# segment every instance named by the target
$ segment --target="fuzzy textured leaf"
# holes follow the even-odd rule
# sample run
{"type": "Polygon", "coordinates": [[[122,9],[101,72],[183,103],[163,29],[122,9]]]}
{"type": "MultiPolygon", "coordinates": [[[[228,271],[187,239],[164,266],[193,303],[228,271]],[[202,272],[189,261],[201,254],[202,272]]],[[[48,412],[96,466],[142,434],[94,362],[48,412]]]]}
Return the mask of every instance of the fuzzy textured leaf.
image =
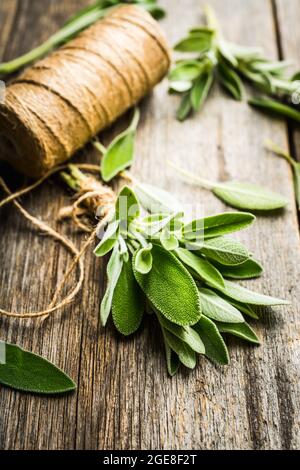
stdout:
{"type": "Polygon", "coordinates": [[[268,296],[254,292],[243,287],[233,282],[226,280],[224,280],[225,285],[225,289],[221,290],[227,297],[231,298],[240,302],[252,305],[270,306],[283,305],[289,305],[290,303],[288,301],[268,296]]]}
{"type": "Polygon", "coordinates": [[[220,322],[231,323],[240,323],[244,322],[244,318],[237,308],[233,306],[228,302],[219,296],[214,292],[208,289],[204,288],[199,289],[200,294],[202,309],[202,313],[206,316],[212,319],[220,322]]]}
{"type": "Polygon", "coordinates": [[[250,326],[245,322],[240,324],[224,323],[216,323],[217,327],[221,334],[222,333],[226,333],[231,334],[249,342],[256,344],[260,344],[260,341],[256,334],[250,326]]]}
{"type": "Polygon", "coordinates": [[[145,304],[144,299],[144,295],[135,279],[132,268],[131,261],[124,264],[113,294],[112,307],[112,315],[115,326],[120,333],[126,336],[133,334],[140,326],[143,316],[145,304]]]}
{"type": "Polygon", "coordinates": [[[250,255],[247,249],[244,245],[233,239],[224,237],[217,237],[219,238],[210,239],[204,242],[202,247],[200,251],[207,257],[212,260],[216,261],[222,265],[229,266],[235,266],[244,263],[249,259],[250,255]]]}
{"type": "Polygon", "coordinates": [[[105,294],[101,303],[100,314],[101,322],[103,326],[105,326],[111,310],[112,303],[114,291],[121,273],[123,265],[123,259],[120,255],[118,245],[115,245],[114,249],[111,256],[107,266],[107,286],[105,294]]]}
{"type": "Polygon", "coordinates": [[[213,188],[213,193],[229,205],[238,209],[253,210],[266,211],[278,209],[286,206],[288,201],[282,195],[265,189],[257,185],[232,181],[230,182],[220,183],[213,188]]]}
{"type": "Polygon", "coordinates": [[[210,359],[215,362],[222,365],[226,365],[230,363],[228,351],[224,341],[217,328],[213,321],[206,317],[203,314],[198,323],[194,327],[199,334],[205,346],[205,355],[210,359]]]}
{"type": "Polygon", "coordinates": [[[188,326],[184,327],[175,324],[166,319],[166,318],[157,311],[156,311],[159,321],[161,325],[164,329],[168,331],[188,345],[191,349],[200,354],[205,354],[205,348],[203,342],[198,334],[193,328],[188,326]]]}
{"type": "Polygon", "coordinates": [[[0,383],[4,385],[20,391],[42,394],[59,394],[69,392],[75,390],[76,386],[72,380],[60,369],[42,357],[25,350],[14,344],[4,343],[6,351],[6,364],[0,363],[0,383]]]}
{"type": "Polygon", "coordinates": [[[153,266],[151,271],[144,276],[136,271],[134,266],[135,256],[133,258],[133,269],[137,281],[149,300],[159,312],[163,314],[166,318],[176,324],[183,326],[193,325],[198,321],[201,315],[201,305],[198,290],[192,277],[187,270],[172,253],[165,250],[161,247],[157,245],[153,245],[152,253],[153,261],[153,266]]]}
{"type": "Polygon", "coordinates": [[[224,266],[217,264],[217,266],[224,278],[239,279],[250,279],[260,277],[263,272],[263,268],[256,260],[252,259],[248,259],[247,261],[242,264],[235,266],[224,266]]]}
{"type": "Polygon", "coordinates": [[[193,240],[198,234],[196,229],[200,227],[200,237],[203,233],[205,239],[219,237],[245,228],[251,224],[255,220],[255,216],[249,213],[235,212],[227,212],[216,215],[208,217],[201,219],[196,220],[184,226],[184,234],[185,238],[193,240]]]}
{"type": "Polygon", "coordinates": [[[178,356],[181,363],[187,367],[187,368],[194,369],[196,365],[196,355],[194,351],[184,342],[174,335],[168,331],[164,329],[164,335],[168,345],[178,356]]]}
{"type": "Polygon", "coordinates": [[[183,263],[190,268],[199,276],[201,280],[205,281],[216,287],[225,287],[224,283],[223,278],[219,271],[210,263],[206,260],[184,248],[178,248],[175,252],[176,254],[183,263]]]}

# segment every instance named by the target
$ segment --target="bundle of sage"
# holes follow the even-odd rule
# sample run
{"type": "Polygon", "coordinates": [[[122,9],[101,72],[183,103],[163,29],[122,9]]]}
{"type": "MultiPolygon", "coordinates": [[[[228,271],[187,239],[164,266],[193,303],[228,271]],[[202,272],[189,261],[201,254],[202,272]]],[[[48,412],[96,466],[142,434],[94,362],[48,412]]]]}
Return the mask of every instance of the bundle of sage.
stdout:
{"type": "Polygon", "coordinates": [[[221,32],[213,10],[206,6],[206,12],[207,25],[193,28],[189,31],[188,35],[175,45],[175,50],[180,52],[189,53],[189,59],[178,60],[169,77],[170,81],[170,92],[178,93],[183,97],[177,113],[178,119],[184,121],[191,112],[200,110],[204,103],[215,80],[221,84],[234,99],[241,100],[245,92],[241,78],[245,79],[255,88],[261,91],[263,95],[250,99],[249,104],[268,112],[289,118],[300,123],[299,99],[300,93],[300,73],[295,74],[291,77],[287,76],[285,71],[290,61],[273,61],[265,58],[260,48],[244,47],[225,40],[221,32]],[[190,53],[197,53],[196,57],[190,58],[190,53]]]}
{"type": "MultiPolygon", "coordinates": [[[[101,240],[94,252],[98,258],[110,254],[107,270],[107,287],[100,308],[101,323],[105,326],[111,313],[114,325],[121,334],[128,336],[136,332],[140,326],[145,312],[152,313],[153,321],[158,321],[161,328],[165,346],[168,372],[173,376],[181,363],[192,370],[196,365],[196,354],[201,354],[222,365],[229,364],[229,354],[222,335],[230,334],[257,345],[260,340],[243,316],[259,319],[262,306],[284,305],[290,302],[250,291],[233,280],[254,278],[262,275],[262,268],[245,246],[227,235],[247,227],[256,219],[253,214],[242,212],[229,212],[187,221],[180,205],[170,194],[159,188],[134,180],[133,188],[126,185],[121,190],[114,204],[109,203],[109,222],[104,232],[100,234],[101,240]]],[[[87,182],[95,188],[97,181],[88,177],[71,164],[69,174],[64,173],[63,177],[70,187],[82,193],[91,194],[87,182]]],[[[95,206],[92,196],[84,200],[93,213],[95,206]]]]}

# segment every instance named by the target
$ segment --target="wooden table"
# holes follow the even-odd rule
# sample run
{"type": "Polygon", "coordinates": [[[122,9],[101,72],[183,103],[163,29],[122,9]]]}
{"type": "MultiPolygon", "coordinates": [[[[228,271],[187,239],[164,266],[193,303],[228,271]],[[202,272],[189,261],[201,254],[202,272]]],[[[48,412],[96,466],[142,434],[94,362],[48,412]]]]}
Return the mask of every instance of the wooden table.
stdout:
{"type": "MultiPolygon", "coordinates": [[[[167,95],[167,83],[162,83],[142,105],[142,120],[139,130],[134,173],[139,177],[172,191],[185,202],[199,201],[208,215],[228,209],[211,194],[182,182],[166,163],[169,158],[202,176],[218,180],[235,179],[256,182],[282,192],[290,202],[284,213],[259,217],[254,227],[238,235],[265,265],[265,276],[247,284],[261,292],[290,299],[293,306],[269,311],[255,327],[262,341],[261,347],[253,347],[230,339],[231,366],[220,368],[201,358],[196,370],[190,373],[182,370],[173,380],[167,376],[162,342],[155,326],[149,321],[133,339],[125,340],[116,335],[112,327],[100,328],[99,307],[105,284],[105,264],[89,253],[86,258],[86,276],[83,290],[74,303],[57,314],[43,321],[1,319],[0,339],[17,343],[52,360],[70,374],[79,386],[75,394],[58,398],[46,398],[21,394],[1,387],[0,400],[0,449],[294,449],[300,446],[300,417],[299,366],[300,362],[299,273],[300,260],[298,222],[290,168],[286,162],[267,153],[262,146],[267,137],[288,148],[300,159],[300,132],[283,122],[269,118],[249,108],[246,103],[235,103],[216,87],[202,113],[180,125],[174,117],[178,99],[167,95]]],[[[46,307],[70,259],[61,247],[37,233],[11,206],[1,210],[1,241],[0,298],[2,307],[23,311],[46,307]]],[[[299,59],[300,31],[299,27],[300,5],[299,0],[215,0],[210,2],[214,6],[227,37],[242,44],[263,46],[269,57],[299,59]]],[[[0,55],[2,59],[13,58],[49,37],[75,11],[89,3],[85,0],[0,0],[0,55]]],[[[73,226],[57,224],[56,217],[59,208],[68,202],[69,195],[58,178],[54,178],[22,201],[27,209],[71,237],[80,246],[85,236],[74,234],[73,226]]],[[[172,44],[201,19],[200,0],[161,0],[169,12],[162,24],[172,44]]],[[[88,148],[79,158],[97,162],[97,156],[88,148]]],[[[9,170],[1,168],[1,172],[12,185],[15,178],[9,170]]],[[[110,139],[121,123],[104,137],[110,139]]]]}

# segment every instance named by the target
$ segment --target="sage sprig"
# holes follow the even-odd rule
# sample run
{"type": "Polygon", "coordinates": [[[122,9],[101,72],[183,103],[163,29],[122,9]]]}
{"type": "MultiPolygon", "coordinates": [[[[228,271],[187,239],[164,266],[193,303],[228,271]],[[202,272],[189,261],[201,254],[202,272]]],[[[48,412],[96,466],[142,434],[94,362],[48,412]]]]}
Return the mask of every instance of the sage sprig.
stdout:
{"type": "Polygon", "coordinates": [[[286,198],[279,194],[264,188],[256,184],[235,181],[219,182],[211,182],[177,166],[172,162],[167,163],[175,169],[175,170],[191,183],[199,186],[213,192],[213,194],[228,205],[237,209],[259,211],[268,211],[281,209],[286,206],[288,202],[286,198]]]}
{"type": "Polygon", "coordinates": [[[24,350],[18,346],[13,344],[6,343],[0,342],[1,351],[5,348],[4,358],[0,360],[0,384],[20,391],[41,394],[58,394],[70,392],[76,389],[76,385],[66,374],[53,364],[41,357],[28,351],[24,350]]]}
{"type": "Polygon", "coordinates": [[[0,75],[5,75],[13,73],[39,59],[43,57],[56,48],[73,38],[82,31],[107,15],[112,8],[122,4],[137,4],[146,9],[154,18],[159,19],[164,17],[165,13],[164,9],[157,5],[157,0],[97,0],[95,3],[81,10],[68,20],[64,26],[46,41],[29,52],[11,61],[0,64],[0,75]]]}
{"type": "MultiPolygon", "coordinates": [[[[108,226],[101,242],[95,251],[96,257],[108,252],[101,247],[109,246],[112,252],[108,267],[108,284],[101,308],[101,319],[104,326],[111,310],[115,328],[122,334],[127,336],[137,331],[142,321],[144,312],[150,308],[154,314],[151,318],[156,318],[161,328],[165,346],[167,367],[171,376],[177,372],[180,363],[191,369],[195,368],[197,354],[205,355],[212,360],[220,364],[229,364],[229,355],[223,336],[230,334],[254,344],[258,344],[259,340],[252,328],[245,322],[244,315],[257,319],[260,313],[258,306],[285,305],[286,301],[257,293],[229,280],[237,278],[245,279],[258,276],[263,272],[261,267],[244,245],[224,235],[246,227],[254,221],[255,217],[248,213],[224,213],[185,223],[183,211],[150,212],[149,199],[139,198],[137,190],[125,186],[121,191],[117,200],[114,217],[108,226]],[[125,261],[121,249],[120,236],[127,247],[125,261]],[[127,197],[129,210],[119,210],[127,197]],[[149,214],[144,216],[145,209],[149,214]]],[[[166,194],[157,190],[153,199],[157,204],[159,193],[163,195],[161,203],[163,207],[166,194]]]]}
{"type": "Polygon", "coordinates": [[[98,140],[94,142],[94,147],[102,153],[103,155],[100,169],[102,178],[106,183],[114,178],[114,177],[127,168],[133,163],[136,132],[140,117],[140,113],[138,108],[135,108],[132,120],[130,126],[123,132],[118,135],[111,143],[108,148],[105,148],[98,140]]]}
{"type": "Polygon", "coordinates": [[[210,7],[206,7],[206,25],[195,27],[189,31],[187,36],[178,42],[175,46],[175,51],[189,54],[189,58],[178,60],[169,75],[170,85],[170,92],[181,95],[181,103],[177,112],[178,119],[182,121],[186,119],[192,111],[199,111],[204,103],[214,82],[218,82],[235,100],[240,101],[245,94],[243,79],[249,83],[263,95],[249,100],[249,104],[268,112],[292,119],[300,123],[300,112],[299,103],[300,87],[299,74],[289,77],[286,73],[286,68],[290,65],[290,61],[275,61],[266,59],[260,48],[243,47],[225,40],[222,34],[214,13],[210,7]]]}

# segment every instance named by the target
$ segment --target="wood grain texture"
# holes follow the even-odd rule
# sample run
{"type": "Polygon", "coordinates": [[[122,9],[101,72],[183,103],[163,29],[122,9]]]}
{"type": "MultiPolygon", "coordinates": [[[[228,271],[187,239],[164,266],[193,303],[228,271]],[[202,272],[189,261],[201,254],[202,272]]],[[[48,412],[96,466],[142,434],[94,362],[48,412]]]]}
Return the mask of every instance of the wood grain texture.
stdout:
{"type": "MultiPolygon", "coordinates": [[[[283,214],[259,217],[255,226],[239,235],[265,266],[266,272],[261,279],[249,282],[248,286],[261,292],[290,299],[294,305],[267,312],[256,328],[262,341],[262,347],[252,347],[230,339],[231,366],[220,368],[201,358],[196,370],[190,373],[183,370],[173,380],[167,376],[162,341],[157,327],[150,318],[133,338],[124,340],[111,328],[100,328],[98,310],[104,287],[104,264],[88,255],[86,261],[86,279],[84,288],[77,301],[63,312],[43,322],[1,320],[1,339],[13,341],[56,362],[78,382],[78,392],[71,396],[51,399],[27,396],[2,388],[0,395],[0,448],[11,449],[292,449],[300,446],[299,393],[299,287],[298,283],[300,260],[298,226],[290,171],[285,162],[268,155],[263,148],[264,139],[275,136],[284,146],[289,144],[285,125],[252,110],[244,103],[236,103],[216,88],[201,114],[181,124],[173,118],[179,99],[167,95],[167,83],[162,83],[142,105],[142,121],[139,129],[134,173],[142,179],[170,190],[186,203],[196,203],[206,215],[228,209],[210,193],[184,184],[166,164],[169,158],[204,177],[223,180],[229,178],[260,183],[283,193],[291,203],[283,214]]],[[[31,309],[45,306],[68,261],[62,249],[35,233],[18,215],[12,207],[1,211],[1,251],[0,292],[1,304],[13,308],[31,309]]],[[[214,6],[227,37],[242,44],[263,45],[270,56],[278,56],[274,12],[271,2],[267,0],[215,0],[210,3],[214,6]]],[[[22,0],[12,39],[6,38],[5,59],[28,49],[57,28],[70,13],[88,2],[22,0]]],[[[201,19],[200,7],[206,2],[161,0],[168,10],[168,18],[162,23],[172,44],[201,19]]],[[[65,193],[57,178],[24,200],[28,209],[56,226],[55,213],[66,200],[65,193]]],[[[10,0],[2,0],[6,17],[0,21],[8,21],[10,0]]],[[[82,157],[96,161],[96,157],[88,148],[82,157]]],[[[72,235],[72,228],[60,228],[72,235]]],[[[1,169],[8,178],[9,169],[1,169]]],[[[82,238],[72,237],[79,243],[82,238]]]]}
{"type": "MultiPolygon", "coordinates": [[[[274,9],[277,15],[278,37],[282,58],[292,59],[293,63],[291,69],[292,74],[293,73],[300,70],[300,56],[299,52],[300,32],[297,19],[298,20],[300,13],[300,3],[296,0],[291,0],[287,2],[283,0],[274,0],[274,9]]],[[[297,160],[300,161],[300,131],[298,127],[290,124],[289,128],[290,142],[292,152],[297,160]]],[[[300,92],[300,86],[299,88],[299,94],[300,92]]]]}

